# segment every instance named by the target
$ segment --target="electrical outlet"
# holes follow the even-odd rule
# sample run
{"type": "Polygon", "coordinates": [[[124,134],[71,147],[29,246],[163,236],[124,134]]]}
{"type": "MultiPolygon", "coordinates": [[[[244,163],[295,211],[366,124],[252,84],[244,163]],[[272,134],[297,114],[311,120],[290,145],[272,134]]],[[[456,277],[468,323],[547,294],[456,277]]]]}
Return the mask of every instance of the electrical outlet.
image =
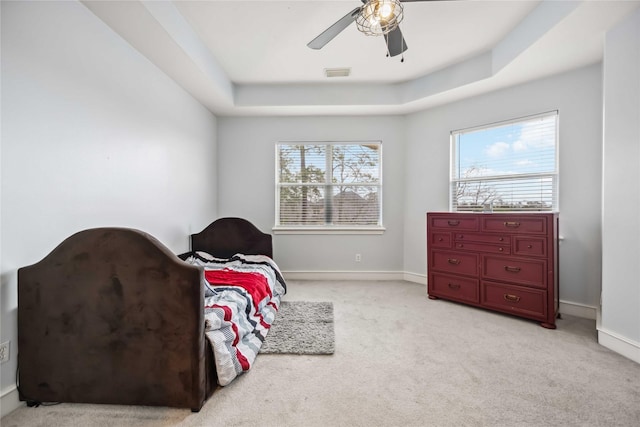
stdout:
{"type": "Polygon", "coordinates": [[[355,255],[355,260],[356,262],[360,262],[361,260],[361,253],[360,255],[359,253],[355,255]]]}
{"type": "Polygon", "coordinates": [[[0,345],[0,363],[3,363],[9,361],[10,351],[10,341],[8,341],[1,344],[0,345]]]}

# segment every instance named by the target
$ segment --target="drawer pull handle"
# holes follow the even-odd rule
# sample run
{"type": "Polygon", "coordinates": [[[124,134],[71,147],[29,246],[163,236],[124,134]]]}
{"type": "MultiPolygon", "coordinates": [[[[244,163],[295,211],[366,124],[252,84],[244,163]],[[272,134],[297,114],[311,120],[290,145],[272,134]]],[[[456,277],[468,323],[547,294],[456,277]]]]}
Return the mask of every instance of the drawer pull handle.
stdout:
{"type": "Polygon", "coordinates": [[[506,221],[505,223],[504,221],[504,226],[507,227],[516,228],[520,226],[520,223],[518,222],[514,222],[506,221]]]}
{"type": "Polygon", "coordinates": [[[508,266],[504,266],[504,269],[509,272],[513,272],[516,273],[521,271],[521,268],[519,267],[508,266]]]}
{"type": "Polygon", "coordinates": [[[453,226],[458,226],[460,223],[460,221],[458,220],[448,220],[448,225],[453,226]]]}
{"type": "Polygon", "coordinates": [[[459,244],[458,246],[459,248],[463,248],[465,246],[463,244],[459,244]]]}
{"type": "Polygon", "coordinates": [[[501,252],[504,250],[501,246],[499,249],[500,253],[501,252]]]}
{"type": "Polygon", "coordinates": [[[505,238],[501,237],[500,236],[499,241],[504,241],[504,239],[505,238]]]}
{"type": "Polygon", "coordinates": [[[449,283],[448,282],[448,287],[451,289],[456,290],[460,289],[460,285],[459,284],[449,283]]]}
{"type": "Polygon", "coordinates": [[[460,260],[459,259],[455,259],[449,258],[448,261],[449,264],[457,265],[460,264],[460,260]]]}
{"type": "Polygon", "coordinates": [[[508,294],[504,294],[504,298],[506,301],[513,302],[518,302],[520,301],[520,297],[515,295],[508,294]]]}
{"type": "Polygon", "coordinates": [[[529,249],[532,249],[532,245],[527,245],[528,250],[529,249]]]}
{"type": "Polygon", "coordinates": [[[443,240],[443,238],[441,237],[437,239],[439,240],[437,241],[442,242],[443,240]]]}

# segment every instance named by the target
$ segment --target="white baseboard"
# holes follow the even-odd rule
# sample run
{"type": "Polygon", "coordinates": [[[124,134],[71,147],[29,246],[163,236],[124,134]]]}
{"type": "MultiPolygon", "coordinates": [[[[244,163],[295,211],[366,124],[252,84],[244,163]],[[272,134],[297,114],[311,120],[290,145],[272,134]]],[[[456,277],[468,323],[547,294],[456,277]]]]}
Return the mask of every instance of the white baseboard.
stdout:
{"type": "Polygon", "coordinates": [[[559,303],[559,311],[561,314],[565,314],[588,319],[592,320],[596,320],[597,314],[597,307],[582,304],[573,302],[560,300],[559,303]]]}
{"type": "Polygon", "coordinates": [[[407,281],[420,284],[425,286],[426,288],[427,284],[427,279],[426,275],[414,273],[404,272],[403,275],[404,280],[407,281]]]}
{"type": "Polygon", "coordinates": [[[387,280],[402,280],[420,284],[426,286],[427,282],[426,276],[422,274],[399,272],[377,271],[282,271],[282,274],[285,279],[296,280],[372,280],[380,281],[387,280]]]}
{"type": "Polygon", "coordinates": [[[2,391],[2,393],[0,396],[0,418],[3,417],[23,405],[25,404],[19,400],[19,396],[17,388],[14,385],[2,391]]]}
{"type": "Polygon", "coordinates": [[[602,328],[598,328],[598,342],[603,346],[619,354],[632,360],[637,363],[640,363],[640,343],[634,341],[602,328]]]}
{"type": "Polygon", "coordinates": [[[282,271],[283,277],[288,280],[403,280],[403,273],[399,272],[371,271],[282,271]]]}

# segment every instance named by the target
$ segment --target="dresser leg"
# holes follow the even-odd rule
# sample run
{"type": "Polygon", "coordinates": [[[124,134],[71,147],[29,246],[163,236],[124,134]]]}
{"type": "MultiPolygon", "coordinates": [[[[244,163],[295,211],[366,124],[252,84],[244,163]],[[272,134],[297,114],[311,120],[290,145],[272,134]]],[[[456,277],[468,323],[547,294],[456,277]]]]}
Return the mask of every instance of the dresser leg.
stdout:
{"type": "Polygon", "coordinates": [[[435,300],[440,299],[436,296],[430,295],[428,295],[428,298],[432,300],[435,300]]]}
{"type": "Polygon", "coordinates": [[[539,324],[541,325],[541,326],[548,329],[556,329],[556,325],[554,324],[543,322],[539,324]]]}

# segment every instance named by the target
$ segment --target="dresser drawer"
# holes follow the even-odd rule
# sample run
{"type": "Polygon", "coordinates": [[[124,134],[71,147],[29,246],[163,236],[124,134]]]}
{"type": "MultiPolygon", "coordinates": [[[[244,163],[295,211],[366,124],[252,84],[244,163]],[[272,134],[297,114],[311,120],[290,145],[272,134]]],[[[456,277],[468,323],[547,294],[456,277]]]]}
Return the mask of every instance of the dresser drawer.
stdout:
{"type": "Polygon", "coordinates": [[[487,243],[492,243],[496,244],[509,245],[511,240],[511,236],[507,234],[492,234],[470,233],[454,233],[454,241],[464,242],[469,241],[487,243]]]}
{"type": "Polygon", "coordinates": [[[479,303],[479,281],[474,279],[458,277],[436,273],[430,274],[429,293],[435,296],[457,300],[464,302],[479,303]]]}
{"type": "Polygon", "coordinates": [[[474,275],[474,276],[478,274],[478,266],[479,262],[477,254],[433,250],[431,253],[430,268],[437,270],[459,274],[474,275]]]}
{"type": "Polygon", "coordinates": [[[547,317],[547,307],[546,303],[547,293],[546,291],[517,286],[483,281],[480,286],[481,304],[485,306],[507,312],[536,318],[543,320],[547,317]]]}
{"type": "Polygon", "coordinates": [[[451,248],[452,239],[451,238],[451,233],[445,232],[435,232],[430,235],[430,243],[432,247],[447,248],[451,248]]]}
{"type": "Polygon", "coordinates": [[[520,216],[503,217],[487,215],[482,218],[481,230],[491,232],[508,232],[522,234],[547,234],[547,218],[539,216],[534,217],[520,216]]]}
{"type": "Polygon", "coordinates": [[[510,245],[496,245],[488,244],[473,242],[455,242],[454,247],[456,248],[454,249],[475,251],[489,253],[497,253],[506,255],[510,254],[510,245]]]}
{"type": "Polygon", "coordinates": [[[513,236],[513,254],[517,255],[530,256],[534,256],[547,257],[547,242],[546,238],[540,237],[529,237],[513,236]]]}
{"type": "Polygon", "coordinates": [[[465,214],[467,215],[448,216],[450,215],[442,216],[429,216],[430,226],[434,228],[453,230],[459,230],[478,231],[479,227],[479,221],[478,217],[472,214],[465,214]]]}
{"type": "Polygon", "coordinates": [[[546,288],[546,262],[542,260],[526,259],[510,258],[487,255],[483,257],[482,265],[483,277],[507,282],[542,288],[546,288]]]}

